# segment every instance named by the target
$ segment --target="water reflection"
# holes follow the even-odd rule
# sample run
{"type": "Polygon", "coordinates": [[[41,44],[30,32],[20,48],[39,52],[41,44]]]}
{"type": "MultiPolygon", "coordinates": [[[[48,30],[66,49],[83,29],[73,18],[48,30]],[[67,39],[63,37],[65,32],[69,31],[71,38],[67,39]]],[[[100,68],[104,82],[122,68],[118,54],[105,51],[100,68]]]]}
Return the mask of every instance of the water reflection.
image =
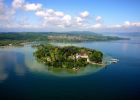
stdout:
{"type": "Polygon", "coordinates": [[[68,77],[69,76],[81,76],[91,74],[96,72],[102,69],[103,68],[105,67],[102,66],[92,65],[88,65],[88,66],[80,68],[81,69],[75,70],[71,69],[67,69],[53,68],[48,68],[48,71],[52,73],[51,74],[58,76],[68,77]]]}
{"type": "Polygon", "coordinates": [[[3,49],[5,50],[0,50],[0,81],[4,81],[5,80],[9,77],[12,76],[13,72],[14,73],[19,76],[19,75],[22,76],[26,73],[26,69],[24,61],[24,55],[22,53],[11,51],[13,50],[9,51],[11,50],[7,50],[3,49]]]}

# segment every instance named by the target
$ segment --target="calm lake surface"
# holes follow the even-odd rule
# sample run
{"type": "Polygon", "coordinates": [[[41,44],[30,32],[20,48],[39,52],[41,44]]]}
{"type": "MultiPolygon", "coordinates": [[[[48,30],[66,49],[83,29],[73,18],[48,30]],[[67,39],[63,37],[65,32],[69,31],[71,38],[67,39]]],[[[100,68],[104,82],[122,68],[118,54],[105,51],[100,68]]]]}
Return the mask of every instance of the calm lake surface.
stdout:
{"type": "MultiPolygon", "coordinates": [[[[45,66],[41,64],[36,61],[32,53],[36,50],[29,45],[22,47],[14,47],[0,48],[0,100],[140,100],[140,37],[132,37],[131,40],[112,41],[108,42],[100,42],[72,43],[69,45],[74,45],[92,48],[99,50],[112,57],[119,59],[119,63],[107,65],[106,67],[94,66],[90,66],[90,65],[85,68],[80,69],[79,71],[75,71],[63,69],[52,69],[45,66]]],[[[58,43],[57,45],[68,45],[66,44],[58,43]]]]}

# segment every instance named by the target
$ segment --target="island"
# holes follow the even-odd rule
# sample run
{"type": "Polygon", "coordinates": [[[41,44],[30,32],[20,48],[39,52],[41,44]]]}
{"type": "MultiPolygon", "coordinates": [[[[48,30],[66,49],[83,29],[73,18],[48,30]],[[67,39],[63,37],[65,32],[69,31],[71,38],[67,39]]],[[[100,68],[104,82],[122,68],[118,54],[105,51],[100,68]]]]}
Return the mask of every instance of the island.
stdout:
{"type": "Polygon", "coordinates": [[[48,66],[52,67],[61,68],[65,68],[76,69],[81,67],[85,67],[89,64],[97,64],[101,65],[102,63],[103,57],[103,53],[100,51],[99,51],[92,49],[82,47],[70,46],[57,46],[49,44],[45,45],[42,44],[37,46],[37,50],[35,51],[33,55],[34,55],[37,60],[38,61],[48,66]]]}

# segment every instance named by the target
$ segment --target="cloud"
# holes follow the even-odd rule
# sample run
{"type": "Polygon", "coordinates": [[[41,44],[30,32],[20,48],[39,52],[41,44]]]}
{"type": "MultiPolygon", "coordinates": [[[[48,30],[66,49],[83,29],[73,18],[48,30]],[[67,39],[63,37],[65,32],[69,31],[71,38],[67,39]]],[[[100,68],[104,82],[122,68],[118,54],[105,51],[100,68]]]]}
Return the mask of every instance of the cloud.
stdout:
{"type": "Polygon", "coordinates": [[[16,29],[21,28],[25,29],[24,28],[28,29],[29,28],[33,29],[37,28],[52,29],[52,31],[56,29],[57,30],[62,30],[60,29],[67,30],[79,30],[77,29],[84,30],[93,30],[91,31],[98,30],[103,30],[101,29],[111,30],[134,29],[136,29],[140,31],[140,22],[136,22],[124,21],[123,23],[111,25],[107,25],[101,20],[103,20],[102,16],[91,15],[90,12],[87,11],[77,12],[77,15],[71,15],[62,11],[54,9],[46,8],[42,6],[44,5],[40,3],[28,2],[25,0],[13,0],[11,4],[11,6],[4,4],[4,0],[0,0],[0,28],[14,28],[16,29]],[[32,21],[32,19],[27,20],[23,18],[24,16],[29,17],[29,13],[32,12],[31,14],[32,14],[34,21],[32,21]],[[22,16],[21,12],[25,13],[24,14],[22,18],[22,16]],[[21,19],[21,21],[18,20],[21,19]],[[28,13],[27,15],[25,14],[28,13]],[[18,16],[20,16],[21,14],[21,17],[18,16]],[[90,18],[89,16],[90,14],[90,18]]]}
{"type": "Polygon", "coordinates": [[[38,4],[32,3],[28,3],[24,5],[24,9],[27,11],[34,11],[38,10],[42,8],[42,4],[36,3],[38,4]]]}
{"type": "Polygon", "coordinates": [[[79,13],[83,15],[81,16],[82,15],[76,16],[72,16],[68,14],[65,14],[65,13],[61,11],[57,11],[52,9],[41,9],[43,10],[39,10],[35,12],[35,15],[42,18],[43,20],[43,24],[44,28],[46,25],[46,27],[51,26],[53,25],[57,27],[63,28],[70,27],[68,28],[72,27],[75,28],[73,27],[79,28],[87,26],[86,19],[87,21],[87,17],[89,14],[89,13],[87,14],[87,12],[84,12],[86,11],[79,13]]]}
{"type": "Polygon", "coordinates": [[[76,22],[79,23],[83,21],[84,20],[80,17],[76,17],[76,22]]]}
{"type": "Polygon", "coordinates": [[[117,25],[113,25],[109,27],[116,28],[121,28],[123,26],[118,24],[117,25]]]}
{"type": "Polygon", "coordinates": [[[4,5],[3,0],[0,0],[0,14],[2,14],[4,10],[4,5]]]}
{"type": "Polygon", "coordinates": [[[121,26],[128,27],[140,27],[140,22],[135,22],[125,21],[123,25],[121,26]]]}
{"type": "Polygon", "coordinates": [[[46,13],[46,11],[38,11],[34,14],[40,17],[44,17],[47,16],[46,13]]]}
{"type": "Polygon", "coordinates": [[[85,18],[89,16],[89,12],[87,11],[82,12],[80,13],[80,17],[85,18]]]}
{"type": "Polygon", "coordinates": [[[2,27],[2,26],[7,24],[11,19],[12,21],[13,15],[15,13],[13,9],[7,8],[9,7],[4,4],[4,0],[0,0],[0,27],[2,27]]]}
{"type": "Polygon", "coordinates": [[[14,9],[21,8],[22,8],[25,2],[24,0],[13,0],[12,5],[12,6],[14,9]]]}
{"type": "Polygon", "coordinates": [[[119,24],[107,26],[109,28],[129,28],[136,27],[140,27],[140,22],[134,22],[126,21],[121,24],[119,24]]]}
{"type": "Polygon", "coordinates": [[[60,17],[64,16],[64,13],[60,11],[56,11],[55,14],[56,16],[60,17]]]}
{"type": "Polygon", "coordinates": [[[95,23],[89,25],[88,28],[91,29],[100,29],[106,26],[104,24],[103,26],[102,17],[100,16],[96,16],[95,19],[95,23]]]}
{"type": "Polygon", "coordinates": [[[97,16],[95,20],[98,21],[99,21],[103,18],[101,16],[97,16]]]}
{"type": "Polygon", "coordinates": [[[63,20],[65,25],[70,25],[71,23],[72,18],[71,17],[70,15],[66,15],[62,18],[62,22],[63,20]]]}
{"type": "Polygon", "coordinates": [[[99,23],[92,25],[91,28],[96,28],[94,29],[98,28],[101,28],[102,26],[102,24],[100,23],[99,23]]]}
{"type": "Polygon", "coordinates": [[[0,0],[0,19],[6,18],[5,17],[5,6],[3,2],[3,0],[0,0]]]}
{"type": "Polygon", "coordinates": [[[40,17],[63,17],[64,15],[64,13],[60,11],[56,11],[52,9],[49,9],[45,10],[39,10],[35,12],[35,16],[36,15],[40,17]]]}
{"type": "Polygon", "coordinates": [[[59,27],[63,27],[63,29],[66,25],[66,27],[71,25],[72,18],[71,15],[67,14],[63,13],[65,12],[60,11],[56,11],[52,9],[46,9],[44,10],[45,9],[37,11],[36,10],[35,15],[40,17],[43,18],[44,21],[43,26],[47,26],[51,25],[52,26],[53,25],[57,27],[58,26],[59,27]]]}
{"type": "Polygon", "coordinates": [[[42,4],[38,3],[28,3],[24,0],[13,0],[12,5],[13,9],[19,9],[19,8],[24,10],[27,11],[34,11],[38,10],[42,8],[42,4]]]}
{"type": "Polygon", "coordinates": [[[86,28],[86,27],[90,25],[88,25],[89,23],[88,22],[90,18],[87,16],[89,16],[89,12],[87,11],[82,11],[84,12],[80,12],[79,16],[74,17],[73,19],[73,23],[72,23],[74,27],[82,28],[86,28]]]}

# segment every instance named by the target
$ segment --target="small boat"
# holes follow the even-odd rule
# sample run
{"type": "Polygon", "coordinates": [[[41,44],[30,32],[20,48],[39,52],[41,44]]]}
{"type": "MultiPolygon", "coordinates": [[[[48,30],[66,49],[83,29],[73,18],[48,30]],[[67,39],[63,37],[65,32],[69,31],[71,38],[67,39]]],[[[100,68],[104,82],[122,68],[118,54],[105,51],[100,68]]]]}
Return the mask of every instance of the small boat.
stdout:
{"type": "Polygon", "coordinates": [[[116,59],[111,59],[111,61],[110,59],[111,63],[116,63],[120,60],[116,59]]]}

